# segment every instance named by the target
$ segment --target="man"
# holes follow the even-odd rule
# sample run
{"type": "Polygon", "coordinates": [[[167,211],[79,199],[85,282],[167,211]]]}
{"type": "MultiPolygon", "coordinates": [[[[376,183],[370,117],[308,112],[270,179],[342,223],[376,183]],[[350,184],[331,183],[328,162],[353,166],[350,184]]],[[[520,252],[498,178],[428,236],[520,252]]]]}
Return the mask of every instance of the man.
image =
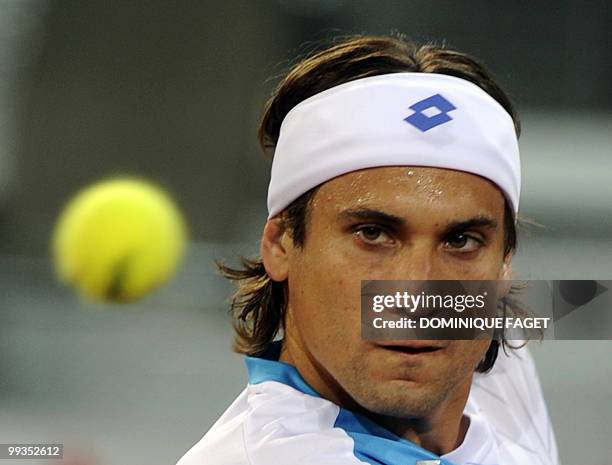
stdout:
{"type": "Polygon", "coordinates": [[[558,463],[556,444],[532,360],[526,348],[498,351],[507,342],[499,335],[488,341],[367,341],[360,336],[360,280],[508,280],[511,276],[511,261],[515,248],[520,176],[517,140],[520,128],[513,106],[485,68],[468,56],[442,47],[414,45],[400,38],[366,36],[349,39],[302,61],[291,70],[270,99],[260,127],[260,142],[274,153],[268,200],[269,216],[262,235],[260,260],[243,260],[243,270],[220,265],[226,276],[240,284],[234,299],[236,350],[247,355],[248,386],[202,439],[179,461],[179,465],[360,464],[410,465],[421,464],[549,465],[558,463]]]}

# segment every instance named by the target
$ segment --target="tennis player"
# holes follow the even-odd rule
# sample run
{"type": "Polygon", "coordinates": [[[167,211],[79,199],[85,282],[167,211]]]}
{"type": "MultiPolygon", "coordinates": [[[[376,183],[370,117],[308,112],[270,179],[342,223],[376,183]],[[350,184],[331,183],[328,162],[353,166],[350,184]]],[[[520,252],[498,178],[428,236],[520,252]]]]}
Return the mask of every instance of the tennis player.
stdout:
{"type": "Polygon", "coordinates": [[[555,465],[559,463],[555,439],[532,358],[526,348],[511,348],[502,333],[487,340],[419,341],[370,341],[362,339],[360,329],[360,280],[414,279],[509,280],[515,247],[521,177],[518,146],[519,120],[511,102],[487,70],[470,56],[444,47],[416,45],[400,37],[359,36],[347,39],[298,63],[283,79],[266,106],[259,134],[264,149],[274,151],[268,198],[269,215],[263,231],[259,259],[244,259],[240,270],[218,264],[227,277],[239,283],[233,302],[236,351],[245,354],[249,384],[206,434],[180,461],[178,465],[345,465],[368,464],[401,465],[555,465]]]}

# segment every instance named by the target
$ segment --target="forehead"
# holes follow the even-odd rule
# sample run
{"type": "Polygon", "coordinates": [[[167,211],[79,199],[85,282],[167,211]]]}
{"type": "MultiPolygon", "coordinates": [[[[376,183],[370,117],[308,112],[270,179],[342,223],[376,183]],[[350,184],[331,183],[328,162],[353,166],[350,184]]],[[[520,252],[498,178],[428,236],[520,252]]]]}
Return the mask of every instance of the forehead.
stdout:
{"type": "Polygon", "coordinates": [[[364,207],[385,209],[399,215],[408,213],[413,214],[417,211],[428,214],[438,213],[455,216],[463,214],[483,214],[496,215],[503,211],[504,197],[500,189],[491,181],[475,174],[454,170],[430,167],[391,166],[370,168],[351,172],[332,179],[321,185],[313,199],[313,209],[339,212],[345,208],[364,207]]]}

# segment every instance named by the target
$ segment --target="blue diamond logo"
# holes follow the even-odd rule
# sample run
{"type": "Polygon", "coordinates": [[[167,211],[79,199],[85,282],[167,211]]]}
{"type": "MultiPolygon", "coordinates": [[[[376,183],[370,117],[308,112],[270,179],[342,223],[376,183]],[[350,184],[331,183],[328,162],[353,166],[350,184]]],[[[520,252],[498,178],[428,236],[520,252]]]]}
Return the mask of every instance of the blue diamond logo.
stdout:
{"type": "Polygon", "coordinates": [[[421,131],[425,132],[435,127],[453,120],[447,113],[456,109],[453,104],[439,94],[435,94],[408,107],[415,112],[406,118],[404,120],[421,131]],[[431,109],[436,113],[431,115],[431,109]],[[429,115],[424,113],[425,110],[429,115]]]}

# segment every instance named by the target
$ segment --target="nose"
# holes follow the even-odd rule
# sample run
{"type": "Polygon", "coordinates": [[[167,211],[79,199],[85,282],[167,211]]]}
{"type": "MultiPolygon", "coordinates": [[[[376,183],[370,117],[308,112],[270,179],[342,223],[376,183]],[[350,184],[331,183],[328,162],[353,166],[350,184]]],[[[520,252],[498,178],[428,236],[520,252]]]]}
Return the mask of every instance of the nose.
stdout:
{"type": "Polygon", "coordinates": [[[405,280],[425,280],[442,279],[438,269],[435,251],[433,247],[427,242],[414,242],[407,246],[403,252],[397,256],[396,270],[398,279],[405,280]]]}

